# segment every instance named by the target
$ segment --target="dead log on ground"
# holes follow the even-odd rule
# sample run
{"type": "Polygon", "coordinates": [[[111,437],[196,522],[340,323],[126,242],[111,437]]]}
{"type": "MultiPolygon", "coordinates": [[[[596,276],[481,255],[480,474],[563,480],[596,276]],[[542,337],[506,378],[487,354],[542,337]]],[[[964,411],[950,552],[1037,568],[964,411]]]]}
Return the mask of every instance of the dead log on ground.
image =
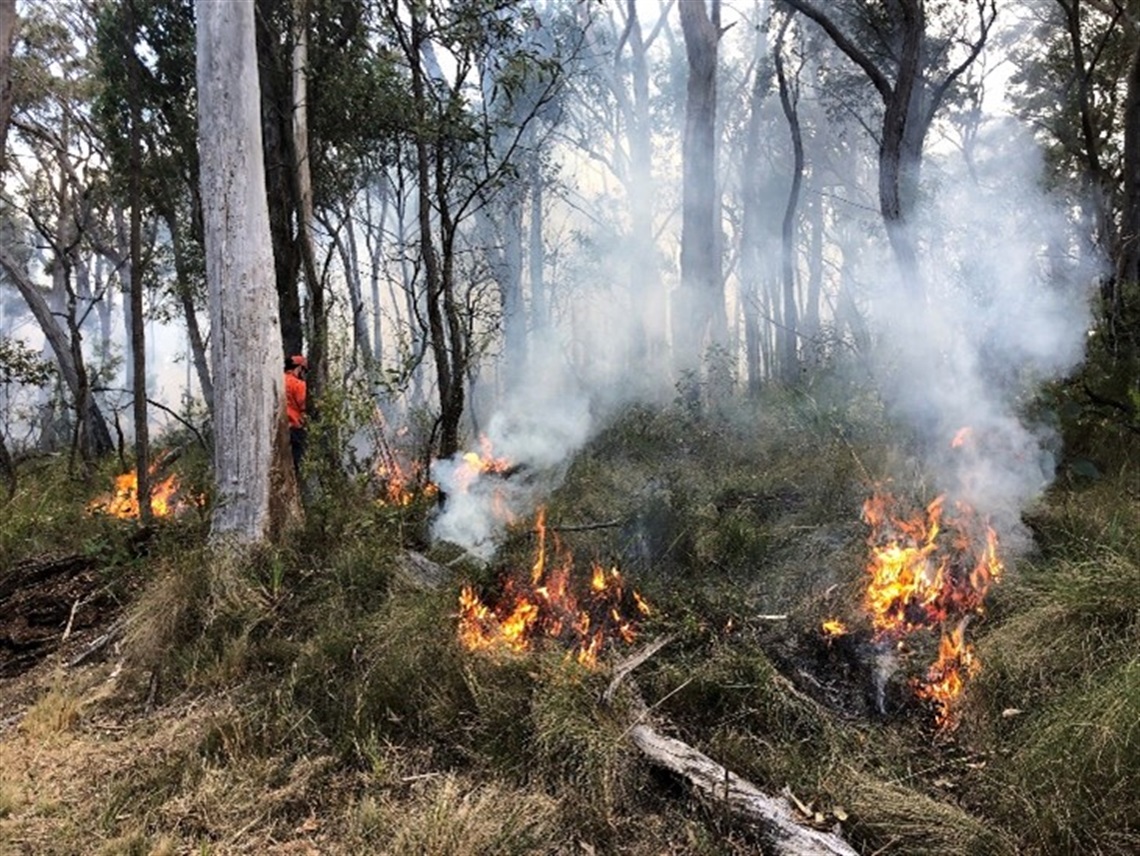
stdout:
{"type": "MultiPolygon", "coordinates": [[[[857,852],[838,835],[804,826],[797,821],[794,809],[785,798],[769,796],[750,783],[684,742],[661,734],[650,724],[650,713],[633,684],[628,682],[635,722],[625,731],[630,740],[652,763],[665,768],[687,780],[695,788],[724,806],[731,814],[756,826],[773,853],[779,856],[857,856],[857,852]]],[[[643,663],[668,642],[664,638],[616,667],[614,676],[603,695],[603,701],[609,706],[620,683],[626,680],[635,667],[643,663]]]]}
{"type": "Polygon", "coordinates": [[[407,550],[396,560],[395,567],[398,578],[420,591],[427,591],[438,590],[447,582],[451,575],[447,568],[412,550],[407,550]]]}

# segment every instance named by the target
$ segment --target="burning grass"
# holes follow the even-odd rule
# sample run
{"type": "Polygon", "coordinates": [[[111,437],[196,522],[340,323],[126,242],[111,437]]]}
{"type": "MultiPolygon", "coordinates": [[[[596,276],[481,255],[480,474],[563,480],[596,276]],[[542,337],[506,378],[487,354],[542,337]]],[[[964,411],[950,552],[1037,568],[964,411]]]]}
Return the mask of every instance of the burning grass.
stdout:
{"type": "MultiPolygon", "coordinates": [[[[15,727],[0,732],[0,816],[0,835],[45,852],[278,852],[601,853],[642,856],[755,853],[763,846],[719,806],[648,767],[626,742],[627,710],[598,704],[612,657],[586,669],[559,644],[493,659],[464,649],[455,636],[456,604],[461,582],[471,581],[491,604],[495,569],[518,567],[521,584],[532,585],[536,535],[516,532],[492,570],[454,564],[423,541],[425,504],[378,506],[364,490],[317,499],[291,548],[220,564],[185,533],[177,539],[156,536],[131,613],[115,695],[90,704],[80,692],[81,716],[39,746],[15,727]],[[398,585],[397,553],[408,548],[427,553],[445,570],[438,591],[398,585]]],[[[987,618],[969,626],[983,667],[963,697],[959,729],[935,741],[925,707],[912,701],[881,716],[868,702],[865,651],[872,625],[864,610],[868,529],[857,519],[867,470],[889,471],[889,455],[876,444],[888,435],[867,420],[839,435],[831,415],[768,406],[738,423],[703,424],[670,412],[632,414],[586,448],[551,501],[551,518],[591,524],[573,535],[578,554],[616,556],[652,605],[651,631],[675,637],[630,679],[664,727],[772,794],[786,787],[828,828],[836,822],[860,852],[1017,854],[1136,853],[1140,700],[1137,521],[1122,484],[1097,483],[1079,498],[1055,492],[1032,518],[1043,550],[1029,559],[1011,559],[1001,584],[986,592],[987,618]],[[833,615],[853,632],[829,643],[818,628],[833,615]]],[[[121,527],[86,515],[82,500],[39,495],[38,510],[26,481],[0,537],[10,551],[42,521],[55,541],[118,538],[121,527]]],[[[925,675],[932,632],[911,646],[913,671],[925,675]]]]}
{"type": "Polygon", "coordinates": [[[535,523],[536,549],[528,581],[510,575],[504,578],[498,600],[492,606],[485,603],[471,586],[464,586],[460,593],[458,635],[463,646],[472,651],[503,651],[519,653],[529,650],[548,640],[565,647],[579,664],[594,667],[603,651],[617,643],[629,644],[636,638],[638,620],[651,614],[649,605],[636,590],[628,589],[617,567],[606,568],[596,562],[592,564],[588,581],[575,580],[573,555],[563,546],[555,533],[548,555],[545,508],[540,508],[535,523]]]}

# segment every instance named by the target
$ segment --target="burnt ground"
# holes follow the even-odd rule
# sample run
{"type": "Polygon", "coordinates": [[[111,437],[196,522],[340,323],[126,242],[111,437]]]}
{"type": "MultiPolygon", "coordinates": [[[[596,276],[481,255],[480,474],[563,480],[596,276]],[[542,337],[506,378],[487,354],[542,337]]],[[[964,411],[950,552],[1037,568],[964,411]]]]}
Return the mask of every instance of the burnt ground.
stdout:
{"type": "Polygon", "coordinates": [[[51,556],[24,561],[0,572],[0,683],[18,677],[61,649],[72,657],[79,656],[95,637],[118,617],[120,605],[109,589],[96,557],[75,554],[63,556],[51,556]]]}

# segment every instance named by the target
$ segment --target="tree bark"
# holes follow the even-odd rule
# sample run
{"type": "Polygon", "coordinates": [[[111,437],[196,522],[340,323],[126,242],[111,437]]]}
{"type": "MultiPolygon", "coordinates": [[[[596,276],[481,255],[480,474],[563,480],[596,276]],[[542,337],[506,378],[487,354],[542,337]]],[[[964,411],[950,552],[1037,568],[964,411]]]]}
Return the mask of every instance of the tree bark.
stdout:
{"type": "Polygon", "coordinates": [[[276,538],[298,506],[285,416],[281,341],[263,162],[253,0],[197,0],[197,73],[199,108],[199,140],[207,270],[215,378],[215,475],[218,495],[212,519],[211,540],[216,544],[252,545],[276,538]]]}
{"type": "Polygon", "coordinates": [[[140,525],[148,528],[154,520],[150,499],[149,444],[146,374],[146,353],[141,231],[142,203],[141,178],[141,117],[138,63],[134,61],[138,27],[133,0],[127,0],[129,26],[124,29],[127,41],[125,54],[131,58],[128,63],[130,109],[128,190],[130,209],[129,239],[131,324],[130,335],[133,376],[133,409],[136,480],[140,525]]]}
{"type": "Polygon", "coordinates": [[[676,367],[679,373],[699,370],[703,345],[723,343],[727,334],[721,267],[720,212],[716,162],[716,77],[719,37],[718,20],[719,0],[712,0],[712,17],[705,0],[692,0],[679,5],[688,62],[688,77],[683,147],[683,215],[681,249],[681,280],[673,310],[673,342],[676,367]]]}
{"type": "MultiPolygon", "coordinates": [[[[1123,316],[1123,288],[1125,284],[1140,282],[1140,28],[1131,27],[1129,31],[1132,53],[1127,80],[1126,97],[1122,119],[1123,131],[1123,159],[1121,217],[1115,281],[1109,294],[1105,295],[1111,333],[1118,334],[1116,322],[1123,316]]],[[[1131,335],[1140,338],[1140,333],[1133,331],[1131,335]]]]}
{"type": "Polygon", "coordinates": [[[790,18],[786,18],[779,32],[773,50],[781,105],[790,130],[793,152],[791,181],[782,224],[781,249],[783,321],[778,338],[781,343],[781,378],[787,386],[797,383],[799,374],[798,353],[795,250],[797,217],[805,163],[804,146],[797,108],[798,95],[794,97],[787,76],[783,60],[783,40],[790,18]]]}
{"type": "Polygon", "coordinates": [[[12,54],[14,50],[17,21],[16,0],[0,0],[0,175],[4,172],[6,165],[6,142],[13,106],[13,93],[11,75],[12,54]]]}

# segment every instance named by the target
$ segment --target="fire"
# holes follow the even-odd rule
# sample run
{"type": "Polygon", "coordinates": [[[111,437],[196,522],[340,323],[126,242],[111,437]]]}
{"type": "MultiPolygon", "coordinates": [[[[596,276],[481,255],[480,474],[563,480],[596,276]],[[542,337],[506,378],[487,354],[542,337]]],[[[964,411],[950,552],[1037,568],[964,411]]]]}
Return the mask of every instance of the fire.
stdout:
{"type": "Polygon", "coordinates": [[[957,449],[963,447],[972,440],[973,430],[971,427],[967,426],[959,429],[955,434],[951,441],[951,448],[957,449]]]}
{"type": "Polygon", "coordinates": [[[410,505],[419,497],[430,497],[438,493],[438,488],[435,484],[420,477],[417,468],[413,468],[413,474],[407,473],[394,458],[378,465],[375,471],[380,487],[380,495],[377,501],[382,505],[404,507],[410,505]]]}
{"type": "Polygon", "coordinates": [[[981,666],[964,636],[969,617],[982,613],[989,588],[1000,579],[1003,571],[996,533],[964,502],[954,502],[948,511],[946,496],[938,496],[926,508],[907,518],[899,514],[895,497],[879,491],[864,503],[863,515],[872,530],[868,540],[871,551],[864,602],[870,616],[876,643],[898,642],[915,631],[940,628],[941,638],[938,658],[917,688],[918,695],[937,704],[939,727],[951,728],[956,724],[952,709],[962,693],[967,678],[977,673],[981,666]]]}
{"type": "Polygon", "coordinates": [[[824,636],[828,638],[837,638],[845,635],[849,632],[847,627],[842,621],[835,619],[829,619],[822,622],[821,629],[824,636]]]}
{"type": "MultiPolygon", "coordinates": [[[[87,507],[89,513],[99,512],[124,519],[138,519],[140,511],[138,496],[138,472],[133,470],[116,477],[113,491],[91,501],[87,507]]],[[[178,513],[186,507],[185,503],[178,499],[179,486],[176,474],[172,474],[151,485],[151,510],[154,517],[167,517],[178,513]]],[[[152,467],[151,474],[152,480],[155,475],[152,467]]]]}
{"type": "Polygon", "coordinates": [[[572,587],[573,556],[554,538],[553,556],[548,556],[545,510],[539,508],[535,526],[537,547],[529,578],[525,583],[512,579],[505,580],[498,606],[488,606],[470,586],[462,588],[459,599],[459,639],[468,650],[504,650],[518,653],[530,650],[546,639],[557,640],[570,649],[574,658],[583,665],[594,666],[605,647],[616,640],[631,644],[636,636],[636,619],[625,616],[631,611],[640,617],[650,614],[650,607],[636,591],[627,592],[623,578],[617,568],[594,563],[583,594],[576,594],[572,587]]]}
{"type": "Polygon", "coordinates": [[[480,441],[480,452],[468,451],[462,455],[462,481],[466,485],[482,474],[491,473],[502,474],[509,473],[513,465],[509,459],[495,456],[492,450],[492,444],[488,438],[482,437],[480,441]]]}

